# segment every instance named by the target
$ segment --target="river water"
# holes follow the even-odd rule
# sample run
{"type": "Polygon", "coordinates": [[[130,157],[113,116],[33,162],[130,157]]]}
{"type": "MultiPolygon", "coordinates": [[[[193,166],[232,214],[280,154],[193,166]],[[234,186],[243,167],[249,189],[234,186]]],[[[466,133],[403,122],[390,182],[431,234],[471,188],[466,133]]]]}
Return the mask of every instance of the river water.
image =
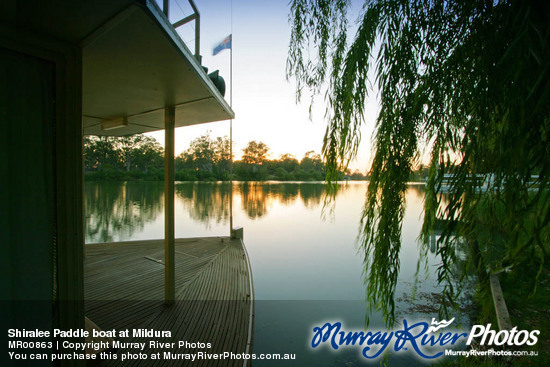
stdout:
{"type": "MultiPolygon", "coordinates": [[[[363,330],[366,312],[364,277],[366,276],[362,249],[357,242],[361,213],[367,186],[367,182],[351,182],[342,184],[334,202],[327,206],[324,200],[324,187],[322,183],[305,183],[252,182],[233,184],[233,215],[234,227],[244,227],[244,241],[251,260],[256,302],[254,332],[254,353],[296,353],[296,361],[254,361],[253,366],[360,366],[379,363],[363,358],[360,347],[346,347],[335,351],[328,347],[310,348],[313,327],[322,325],[328,321],[341,321],[348,331],[363,330]]],[[[163,182],[88,182],[85,186],[85,205],[86,243],[150,239],[164,238],[163,198],[164,192],[163,182]]],[[[436,281],[437,258],[429,249],[422,264],[418,268],[420,248],[417,239],[421,229],[424,188],[420,185],[410,185],[406,193],[406,209],[403,224],[399,279],[396,290],[396,320],[423,321],[430,322],[433,316],[437,321],[441,288],[436,281]]],[[[227,236],[229,232],[230,198],[230,184],[201,182],[197,183],[176,183],[175,190],[176,237],[227,236]]],[[[390,365],[414,365],[426,362],[414,353],[402,351],[385,357],[390,365]]],[[[384,330],[381,313],[373,312],[370,319],[369,330],[384,330]]],[[[460,329],[467,330],[468,318],[464,312],[456,315],[461,324],[460,329]]]]}

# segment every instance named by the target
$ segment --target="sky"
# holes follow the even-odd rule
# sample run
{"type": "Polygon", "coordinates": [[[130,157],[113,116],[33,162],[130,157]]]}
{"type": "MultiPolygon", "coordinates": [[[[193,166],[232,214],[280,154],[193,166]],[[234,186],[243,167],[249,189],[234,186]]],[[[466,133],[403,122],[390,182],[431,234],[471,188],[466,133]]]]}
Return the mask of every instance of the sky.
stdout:
{"type": "MultiPolygon", "coordinates": [[[[289,9],[288,0],[255,1],[247,0],[194,0],[201,16],[201,46],[202,64],[209,68],[209,72],[219,69],[226,82],[226,99],[229,103],[230,75],[230,50],[225,50],[213,57],[211,50],[228,35],[233,33],[233,96],[232,107],[235,112],[233,127],[234,155],[239,159],[243,149],[250,140],[262,141],[270,147],[270,159],[277,159],[281,154],[290,153],[299,160],[309,151],[321,152],[326,123],[323,119],[325,107],[322,97],[317,97],[311,120],[309,114],[309,98],[306,94],[300,103],[296,103],[295,83],[286,79],[286,62],[290,38],[289,9]]],[[[176,155],[188,149],[190,141],[210,131],[212,136],[229,136],[229,121],[220,121],[176,129],[175,142],[176,155]]],[[[366,123],[362,130],[362,140],[357,159],[349,165],[352,170],[366,171],[369,167],[371,156],[371,138],[375,120],[376,102],[370,101],[367,107],[366,123]]],[[[187,0],[171,0],[170,19],[173,23],[192,12],[187,0]]],[[[178,32],[190,49],[194,50],[194,22],[178,28],[178,32]]],[[[164,144],[164,131],[149,134],[164,144]]]]}

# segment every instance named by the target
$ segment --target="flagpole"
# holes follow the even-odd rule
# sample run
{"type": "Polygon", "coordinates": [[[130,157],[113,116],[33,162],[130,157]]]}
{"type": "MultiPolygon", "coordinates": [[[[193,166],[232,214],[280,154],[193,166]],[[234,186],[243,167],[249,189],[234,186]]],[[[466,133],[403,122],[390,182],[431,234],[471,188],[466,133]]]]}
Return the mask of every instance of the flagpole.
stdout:
{"type": "MultiPolygon", "coordinates": [[[[232,123],[233,119],[230,119],[230,237],[233,237],[233,152],[232,127],[232,123]]],[[[233,41],[232,37],[233,31],[233,0],[231,0],[230,21],[231,22],[230,29],[230,40],[231,44],[230,51],[230,106],[232,109],[232,90],[233,82],[232,59],[233,41]]]]}

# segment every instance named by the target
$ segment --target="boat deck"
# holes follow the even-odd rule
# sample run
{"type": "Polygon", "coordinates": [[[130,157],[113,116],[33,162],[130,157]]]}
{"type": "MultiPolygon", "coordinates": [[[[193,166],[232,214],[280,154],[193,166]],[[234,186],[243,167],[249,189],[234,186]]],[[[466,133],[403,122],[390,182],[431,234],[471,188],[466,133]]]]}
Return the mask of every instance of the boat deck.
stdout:
{"type": "MultiPolygon", "coordinates": [[[[102,330],[131,330],[128,338],[114,338],[121,342],[146,343],[146,350],[120,347],[117,352],[116,360],[104,361],[103,365],[145,365],[149,366],[172,365],[185,365],[191,361],[177,360],[167,360],[163,358],[165,352],[180,354],[203,352],[208,353],[250,353],[252,336],[253,293],[249,263],[244,245],[240,239],[232,240],[226,237],[175,239],[176,303],[167,307],[164,302],[164,240],[124,242],[86,245],[84,272],[85,276],[85,301],[86,316],[102,330]],[[171,338],[133,336],[133,330],[140,329],[171,332],[171,338]],[[151,348],[150,341],[175,343],[173,348],[151,348]],[[147,359],[121,360],[129,354],[148,353],[147,359]],[[210,349],[193,343],[211,343],[210,349]],[[154,360],[152,354],[160,353],[161,360],[154,360]],[[179,340],[186,345],[179,348],[179,340]]],[[[243,366],[243,360],[205,360],[193,361],[193,366],[243,366]]]]}

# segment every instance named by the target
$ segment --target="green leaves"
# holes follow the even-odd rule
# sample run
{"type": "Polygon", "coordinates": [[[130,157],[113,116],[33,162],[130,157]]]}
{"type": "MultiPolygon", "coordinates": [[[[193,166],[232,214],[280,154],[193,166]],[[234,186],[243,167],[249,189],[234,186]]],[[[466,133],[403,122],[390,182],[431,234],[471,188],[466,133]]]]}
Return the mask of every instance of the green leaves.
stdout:
{"type": "Polygon", "coordinates": [[[548,194],[550,110],[550,62],[550,9],[544,2],[500,1],[493,2],[465,1],[366,1],[352,42],[348,45],[348,2],[308,1],[291,1],[292,34],[286,75],[296,78],[298,100],[306,88],[314,95],[325,93],[327,128],[322,151],[327,163],[327,179],[330,183],[357,153],[370,83],[377,81],[380,98],[380,108],[376,124],[371,180],[363,213],[361,239],[365,252],[367,298],[373,307],[383,311],[389,324],[393,322],[393,298],[399,267],[400,234],[406,184],[414,167],[419,164],[422,151],[427,151],[431,158],[425,205],[425,221],[421,238],[426,239],[436,222],[445,224],[443,235],[438,242],[437,252],[443,262],[438,271],[439,280],[446,285],[446,298],[452,300],[456,290],[454,280],[465,275],[471,263],[480,282],[493,269],[527,262],[541,267],[548,252],[549,212],[550,203],[548,194]],[[470,261],[462,264],[462,274],[455,275],[452,264],[457,264],[456,252],[466,239],[470,261]],[[445,199],[439,194],[443,186],[450,187],[445,199]],[[375,77],[370,73],[371,63],[375,63],[375,77]]]}
{"type": "Polygon", "coordinates": [[[122,168],[126,171],[138,169],[147,172],[148,167],[162,167],[164,150],[160,144],[152,137],[141,134],[137,134],[132,136],[116,137],[106,137],[88,136],[84,137],[84,157],[85,169],[88,171],[101,171],[103,166],[108,166],[112,168],[122,168]]]}

